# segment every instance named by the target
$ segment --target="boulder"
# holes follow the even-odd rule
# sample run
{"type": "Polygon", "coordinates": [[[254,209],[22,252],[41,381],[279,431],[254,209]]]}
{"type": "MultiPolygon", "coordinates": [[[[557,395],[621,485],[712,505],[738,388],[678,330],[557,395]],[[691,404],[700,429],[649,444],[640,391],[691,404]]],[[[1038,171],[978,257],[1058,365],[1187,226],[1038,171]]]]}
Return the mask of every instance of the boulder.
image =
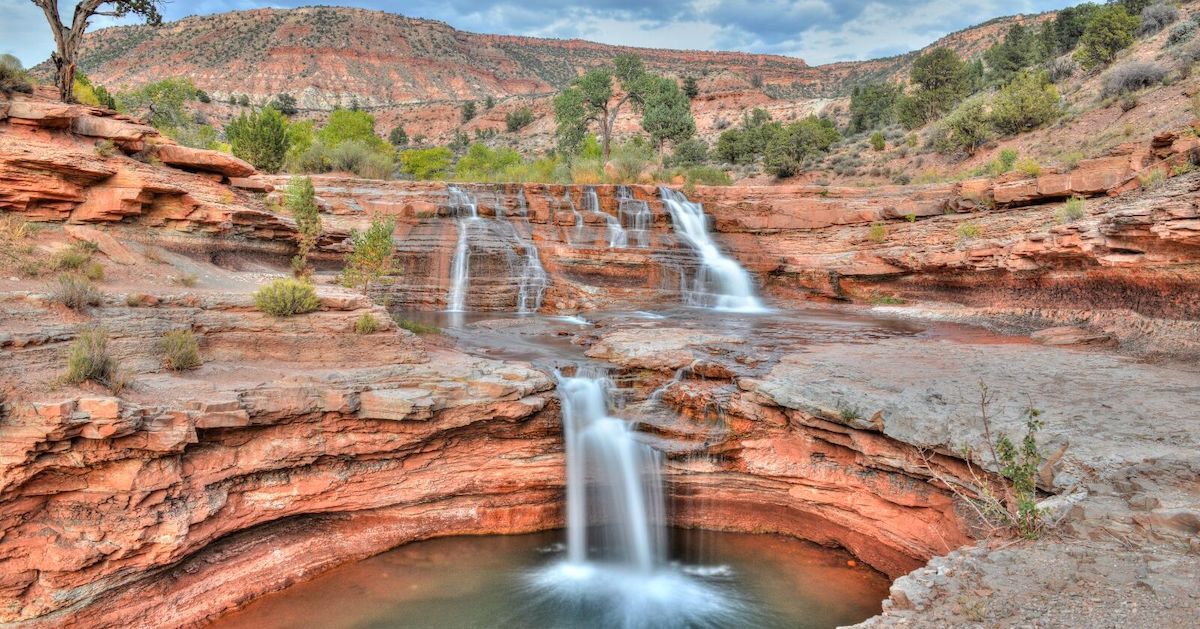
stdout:
{"type": "Polygon", "coordinates": [[[1114,343],[1111,335],[1100,332],[1095,332],[1072,326],[1058,326],[1037,331],[1031,334],[1030,338],[1037,343],[1054,346],[1069,345],[1097,345],[1106,346],[1114,343]]]}
{"type": "Polygon", "coordinates": [[[136,264],[140,258],[110,235],[93,228],[85,226],[67,224],[63,230],[74,239],[94,243],[102,253],[115,263],[126,265],[136,264]]]}
{"type": "Polygon", "coordinates": [[[229,183],[233,187],[255,192],[266,193],[270,193],[276,189],[271,183],[261,179],[253,177],[231,177],[229,183]]]}
{"type": "Polygon", "coordinates": [[[247,177],[256,173],[255,168],[248,163],[233,156],[216,151],[194,148],[171,144],[157,146],[156,152],[159,159],[165,164],[189,170],[217,173],[226,177],[247,177]]]}
{"type": "Polygon", "coordinates": [[[51,102],[32,100],[14,100],[9,104],[8,115],[12,122],[22,122],[35,124],[43,127],[64,128],[70,125],[75,115],[75,108],[71,105],[59,102],[51,102]]]}

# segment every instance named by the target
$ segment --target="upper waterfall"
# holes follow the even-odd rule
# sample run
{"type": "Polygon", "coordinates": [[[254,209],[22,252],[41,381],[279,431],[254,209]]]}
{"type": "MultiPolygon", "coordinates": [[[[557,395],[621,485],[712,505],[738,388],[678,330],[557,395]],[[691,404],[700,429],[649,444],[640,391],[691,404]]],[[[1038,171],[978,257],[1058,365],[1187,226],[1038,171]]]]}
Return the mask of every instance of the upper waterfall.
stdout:
{"type": "Polygon", "coordinates": [[[686,302],[690,305],[699,306],[734,312],[762,312],[767,311],[755,293],[751,276],[737,261],[723,253],[711,237],[702,205],[688,200],[684,194],[666,187],[660,187],[661,197],[672,218],[675,233],[699,255],[702,265],[689,285],[685,282],[684,290],[686,302]]]}

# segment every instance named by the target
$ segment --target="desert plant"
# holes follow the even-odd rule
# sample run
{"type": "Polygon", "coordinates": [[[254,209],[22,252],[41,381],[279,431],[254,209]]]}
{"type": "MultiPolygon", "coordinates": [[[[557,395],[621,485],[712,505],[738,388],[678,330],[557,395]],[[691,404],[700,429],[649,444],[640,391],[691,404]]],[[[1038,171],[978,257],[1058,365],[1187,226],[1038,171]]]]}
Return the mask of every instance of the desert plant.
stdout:
{"type": "Polygon", "coordinates": [[[1062,224],[1070,223],[1084,218],[1086,201],[1083,197],[1073,196],[1066,201],[1063,206],[1056,211],[1055,216],[1056,220],[1062,224]]]}
{"type": "Polygon", "coordinates": [[[982,229],[977,223],[971,222],[964,222],[956,227],[956,233],[958,237],[964,240],[971,240],[980,237],[982,233],[982,229]]]}
{"type": "Polygon", "coordinates": [[[1073,57],[1087,70],[1110,63],[1114,60],[1118,52],[1132,44],[1134,40],[1134,32],[1140,23],[1139,19],[1126,12],[1125,8],[1117,4],[1109,4],[1095,10],[1079,40],[1079,45],[1073,57]]]}
{"type": "Polygon", "coordinates": [[[225,131],[234,155],[249,162],[257,168],[270,173],[277,172],[282,166],[289,147],[288,124],[283,114],[270,107],[258,111],[244,112],[227,125],[225,131]]]}
{"type": "Polygon", "coordinates": [[[363,313],[359,318],[355,320],[354,327],[355,334],[366,335],[376,332],[379,328],[379,323],[371,313],[363,313]]]}
{"type": "Polygon", "coordinates": [[[438,327],[417,321],[401,318],[395,318],[394,320],[398,327],[419,335],[438,334],[442,331],[438,327]]]}
{"type": "Polygon", "coordinates": [[[1176,46],[1192,39],[1197,31],[1198,26],[1196,22],[1189,21],[1178,25],[1171,30],[1166,41],[1166,46],[1176,46]]]}
{"type": "Polygon", "coordinates": [[[506,126],[506,130],[510,133],[514,133],[522,129],[532,123],[534,118],[533,112],[531,108],[526,105],[506,114],[505,118],[506,126]]]}
{"type": "Polygon", "coordinates": [[[109,351],[107,330],[99,327],[86,327],[80,330],[75,340],[70,347],[67,358],[67,369],[64,379],[71,384],[80,384],[87,381],[92,381],[110,387],[119,382],[118,373],[118,363],[109,351]]]}
{"type": "Polygon", "coordinates": [[[946,117],[938,128],[939,136],[935,140],[935,146],[940,153],[951,153],[962,151],[971,154],[991,138],[991,122],[981,100],[975,98],[964,102],[946,117]]]}
{"type": "Polygon", "coordinates": [[[1030,177],[1038,177],[1041,173],[1041,166],[1037,161],[1030,158],[1025,158],[1016,162],[1015,166],[1016,170],[1030,177]]]}
{"type": "Polygon", "coordinates": [[[106,139],[95,143],[94,152],[99,158],[109,158],[116,154],[117,150],[116,144],[111,139],[106,139]]]}
{"type": "Polygon", "coordinates": [[[1059,93],[1046,73],[1021,73],[997,93],[991,104],[991,121],[996,130],[1004,134],[1014,134],[1038,128],[1054,120],[1061,113],[1059,93]]]}
{"type": "Polygon", "coordinates": [[[873,150],[878,151],[882,151],[886,146],[886,139],[882,132],[877,131],[872,133],[869,139],[870,144],[873,150]]]}
{"type": "Polygon", "coordinates": [[[293,273],[299,276],[307,275],[310,271],[307,256],[316,245],[321,233],[321,222],[312,180],[308,177],[293,177],[289,182],[285,196],[285,205],[295,218],[298,234],[297,252],[292,260],[293,273]]]}
{"type": "Polygon", "coordinates": [[[193,287],[197,285],[199,281],[199,277],[195,274],[191,273],[182,273],[172,278],[173,283],[180,286],[187,287],[193,287]]]}
{"type": "Polygon", "coordinates": [[[436,147],[425,149],[412,149],[401,152],[399,156],[401,172],[408,174],[419,180],[436,179],[443,179],[449,174],[453,158],[453,154],[451,150],[445,147],[436,147]]]}
{"type": "Polygon", "coordinates": [[[33,84],[18,58],[8,53],[0,55],[0,94],[9,94],[14,92],[29,93],[33,92],[33,84]]]}
{"type": "Polygon", "coordinates": [[[1107,97],[1118,96],[1156,85],[1161,83],[1166,73],[1164,69],[1152,63],[1140,62],[1129,62],[1116,67],[1111,70],[1104,76],[1103,83],[1102,96],[1107,97]]]}
{"type": "Polygon", "coordinates": [[[312,284],[306,281],[288,278],[283,278],[275,280],[259,289],[253,296],[255,304],[260,311],[275,317],[285,317],[316,311],[321,304],[312,284]]]}
{"type": "Polygon", "coordinates": [[[1146,36],[1159,32],[1178,19],[1179,11],[1175,7],[1164,4],[1153,4],[1142,9],[1141,14],[1141,20],[1138,29],[1139,36],[1146,36]]]}
{"type": "Polygon", "coordinates": [[[105,274],[103,266],[99,263],[94,261],[86,264],[81,270],[83,276],[92,281],[98,281],[104,278],[105,274]]]}
{"type": "Polygon", "coordinates": [[[475,118],[477,114],[477,106],[475,101],[466,101],[460,106],[461,120],[465,123],[475,118]]]}
{"type": "Polygon", "coordinates": [[[1070,56],[1063,56],[1055,59],[1047,64],[1047,74],[1051,81],[1058,83],[1072,77],[1079,66],[1070,56]]]}
{"type": "Polygon", "coordinates": [[[390,281],[392,276],[400,272],[400,268],[395,259],[395,245],[393,239],[395,220],[390,217],[374,217],[368,229],[362,232],[352,231],[350,235],[351,251],[347,256],[345,266],[340,278],[343,286],[359,288],[365,295],[373,284],[390,281]]]}
{"type": "Polygon", "coordinates": [[[868,230],[868,239],[873,242],[881,244],[885,242],[887,238],[887,231],[886,226],[882,223],[873,223],[868,230]]]}
{"type": "Polygon", "coordinates": [[[869,300],[872,305],[902,305],[906,303],[904,299],[897,296],[884,294],[873,294],[869,300]]]}
{"type": "Polygon", "coordinates": [[[1167,173],[1159,168],[1154,168],[1138,176],[1139,181],[1143,189],[1154,189],[1166,181],[1167,177],[1167,173]]]}
{"type": "Polygon", "coordinates": [[[844,421],[854,421],[863,418],[863,412],[861,408],[843,399],[839,399],[836,404],[836,409],[840,418],[844,421]]]}
{"type": "Polygon", "coordinates": [[[132,308],[137,307],[144,307],[152,305],[156,301],[152,296],[141,293],[130,293],[126,295],[125,302],[127,306],[132,308]]]}
{"type": "Polygon", "coordinates": [[[179,371],[195,369],[200,366],[202,362],[199,351],[198,343],[191,329],[180,329],[166,332],[160,341],[160,349],[163,353],[163,366],[172,371],[179,371]]]}
{"type": "Polygon", "coordinates": [[[97,290],[89,279],[80,275],[72,273],[62,273],[57,278],[49,296],[51,300],[61,304],[73,310],[79,311],[86,307],[99,305],[102,300],[102,294],[97,290]]]}
{"type": "Polygon", "coordinates": [[[96,245],[88,241],[78,241],[60,251],[54,256],[53,263],[53,267],[58,270],[77,270],[81,269],[90,262],[93,255],[97,249],[96,245]]]}

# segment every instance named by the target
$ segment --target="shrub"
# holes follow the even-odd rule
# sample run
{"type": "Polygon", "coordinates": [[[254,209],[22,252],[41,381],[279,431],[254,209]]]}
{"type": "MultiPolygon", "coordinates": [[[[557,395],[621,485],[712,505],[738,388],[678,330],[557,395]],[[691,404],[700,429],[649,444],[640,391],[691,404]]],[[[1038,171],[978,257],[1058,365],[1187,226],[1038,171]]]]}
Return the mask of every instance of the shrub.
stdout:
{"type": "Polygon", "coordinates": [[[643,142],[631,140],[613,148],[610,153],[610,161],[616,172],[615,182],[628,183],[636,183],[644,170],[655,161],[655,153],[653,147],[643,142]]]}
{"type": "Polygon", "coordinates": [[[1113,62],[1118,52],[1133,43],[1135,30],[1139,24],[1139,19],[1129,14],[1121,5],[1109,4],[1095,10],[1079,41],[1079,46],[1074,55],[1076,59],[1086,70],[1113,62]]]}
{"type": "Polygon", "coordinates": [[[90,262],[82,268],[82,273],[88,280],[97,281],[104,279],[105,274],[103,266],[97,262],[90,262]]]}
{"type": "Polygon", "coordinates": [[[1070,223],[1084,218],[1086,199],[1077,196],[1073,196],[1065,202],[1063,206],[1056,211],[1055,216],[1056,220],[1062,224],[1070,223]]]}
{"type": "Polygon", "coordinates": [[[116,154],[117,150],[116,144],[112,140],[107,139],[97,142],[94,148],[94,151],[97,156],[101,158],[109,158],[116,154]]]}
{"type": "Polygon", "coordinates": [[[1156,168],[1138,176],[1142,189],[1153,189],[1165,182],[1167,175],[1163,170],[1156,168]]]}
{"type": "Polygon", "coordinates": [[[1173,46],[1181,44],[1189,40],[1194,36],[1197,29],[1197,23],[1189,21],[1181,24],[1172,29],[1168,36],[1166,43],[1167,46],[1173,46]]]}
{"type": "Polygon", "coordinates": [[[1139,36],[1146,36],[1159,32],[1178,19],[1178,11],[1175,7],[1164,4],[1155,4],[1145,7],[1141,12],[1141,20],[1138,29],[1139,36]]]}
{"type": "Polygon", "coordinates": [[[1048,63],[1047,74],[1050,80],[1056,83],[1061,82],[1073,76],[1078,67],[1074,59],[1069,56],[1061,56],[1048,63]]]}
{"type": "Polygon", "coordinates": [[[258,310],[275,317],[285,317],[314,311],[319,307],[320,302],[311,283],[295,279],[286,278],[275,280],[259,289],[254,295],[255,304],[258,310]]]}
{"type": "Polygon", "coordinates": [[[976,223],[972,222],[966,222],[959,225],[956,229],[956,233],[961,239],[970,240],[980,237],[982,233],[980,226],[976,223]]]}
{"type": "Polygon", "coordinates": [[[477,114],[477,106],[475,101],[467,101],[460,106],[461,120],[465,123],[475,118],[477,114]]]}
{"type": "Polygon", "coordinates": [[[341,275],[341,281],[344,286],[360,288],[365,294],[373,283],[387,281],[391,276],[400,272],[400,268],[394,260],[395,248],[393,237],[395,226],[395,219],[388,217],[373,217],[368,229],[364,232],[352,231],[350,235],[351,251],[347,256],[345,267],[341,275]]]}
{"type": "Polygon", "coordinates": [[[310,177],[293,177],[289,182],[285,197],[285,205],[295,219],[298,233],[297,253],[292,260],[293,272],[299,276],[307,275],[308,271],[307,256],[316,245],[321,233],[321,222],[315,196],[315,190],[310,177]]]}
{"type": "MultiPolygon", "coordinates": [[[[268,107],[277,111],[285,116],[293,116],[298,112],[296,99],[292,95],[285,93],[279,93],[273,100],[268,103],[268,107]]],[[[201,92],[201,101],[206,102],[207,95],[201,92]]]]}
{"type": "Polygon", "coordinates": [[[676,166],[688,166],[702,164],[707,161],[709,150],[708,144],[703,140],[699,138],[691,138],[680,143],[675,147],[674,151],[669,160],[669,165],[676,166]]]}
{"type": "Polygon", "coordinates": [[[97,249],[96,244],[86,241],[80,241],[72,244],[59,252],[55,255],[53,265],[56,270],[78,270],[82,268],[91,261],[92,256],[97,249]]]}
{"type": "Polygon", "coordinates": [[[1102,96],[1107,97],[1118,96],[1156,85],[1161,82],[1166,73],[1163,69],[1153,63],[1139,62],[1129,62],[1116,67],[1109,71],[1104,77],[1103,84],[1102,96]]]}
{"type": "Polygon", "coordinates": [[[1045,73],[1021,73],[997,93],[992,102],[991,113],[992,124],[998,132],[1005,134],[1014,134],[1035,129],[1054,120],[1060,113],[1060,95],[1045,73]]]}
{"type": "Polygon", "coordinates": [[[387,151],[389,147],[385,141],[375,133],[375,118],[366,112],[338,108],[331,113],[328,123],[316,133],[316,140],[328,148],[335,148],[346,142],[356,141],[366,145],[372,151],[387,151]]]}
{"type": "Polygon", "coordinates": [[[167,331],[160,341],[160,348],[163,353],[163,366],[172,371],[179,371],[195,369],[200,366],[202,362],[199,351],[198,343],[192,330],[188,329],[167,331]]]}
{"type": "Polygon", "coordinates": [[[531,108],[526,105],[506,114],[505,118],[506,130],[510,133],[514,133],[522,129],[532,123],[534,118],[533,112],[531,108]]]}
{"type": "Polygon", "coordinates": [[[764,157],[764,165],[767,171],[777,177],[783,178],[795,174],[805,159],[828,151],[834,142],[840,137],[832,122],[828,119],[811,116],[805,119],[788,125],[772,135],[768,140],[764,157]]]}
{"type": "Polygon", "coordinates": [[[371,313],[364,313],[354,322],[354,330],[356,334],[363,335],[367,335],[376,332],[379,328],[379,323],[371,313]]]}
{"type": "Polygon", "coordinates": [[[726,186],[732,184],[732,180],[728,173],[716,167],[700,165],[702,166],[694,166],[684,169],[683,173],[686,181],[691,184],[697,184],[715,186],[726,186]]]}
{"type": "Polygon", "coordinates": [[[188,273],[181,273],[173,278],[173,282],[177,285],[185,287],[193,287],[198,284],[199,278],[196,274],[188,273]]]}
{"type": "Polygon", "coordinates": [[[863,418],[863,410],[858,406],[839,398],[836,404],[836,409],[840,418],[844,421],[853,421],[863,418]]]}
{"type": "Polygon", "coordinates": [[[125,302],[127,306],[132,308],[139,307],[145,307],[153,305],[156,301],[152,296],[141,293],[129,293],[126,297],[125,302]]]}
{"type": "Polygon", "coordinates": [[[885,225],[881,223],[873,223],[869,229],[868,234],[868,239],[873,242],[880,244],[884,243],[887,238],[887,230],[885,225]]]}
{"type": "Polygon", "coordinates": [[[287,122],[283,114],[270,107],[254,112],[243,112],[226,126],[226,135],[234,155],[247,161],[259,169],[271,173],[277,172],[282,166],[289,147],[289,138],[287,132],[287,122]]]}
{"type": "Polygon", "coordinates": [[[80,384],[87,381],[93,381],[111,388],[120,381],[118,374],[118,362],[109,352],[107,331],[97,327],[82,328],[69,349],[65,379],[69,384],[80,384]]]}
{"type": "Polygon", "coordinates": [[[1018,158],[1019,154],[1016,150],[1009,148],[1000,150],[998,157],[998,174],[1006,173],[1012,170],[1018,158]]]}
{"type": "Polygon", "coordinates": [[[853,134],[885,126],[895,121],[895,105],[897,100],[902,93],[902,89],[900,85],[884,82],[880,82],[855,87],[852,92],[849,108],[850,120],[848,131],[853,134]]]}
{"type": "Polygon", "coordinates": [[[357,140],[350,140],[341,143],[327,151],[327,158],[329,167],[336,171],[351,172],[360,177],[371,179],[389,179],[393,169],[393,163],[388,154],[374,149],[370,144],[357,140]]]}
{"type": "Polygon", "coordinates": [[[448,176],[454,154],[446,147],[436,147],[425,149],[410,149],[400,153],[400,171],[421,180],[434,179],[442,179],[448,176]]]}
{"type": "Polygon", "coordinates": [[[388,139],[392,146],[398,148],[407,146],[409,143],[409,138],[404,128],[398,125],[389,133],[388,139]]]}
{"type": "Polygon", "coordinates": [[[464,156],[460,158],[455,167],[456,178],[473,181],[494,181],[500,179],[500,175],[507,169],[522,162],[521,155],[511,148],[502,148],[493,150],[483,143],[476,143],[471,145],[464,156]]]}
{"type": "Polygon", "coordinates": [[[1038,177],[1041,173],[1041,166],[1037,161],[1030,158],[1025,158],[1016,162],[1015,167],[1018,171],[1030,177],[1038,177]]]}
{"type": "Polygon", "coordinates": [[[73,310],[79,311],[86,307],[99,305],[102,299],[102,295],[87,278],[73,273],[63,273],[58,276],[50,294],[50,299],[63,305],[73,310]]]}
{"type": "Polygon", "coordinates": [[[935,141],[935,146],[940,152],[947,153],[962,151],[973,153],[991,137],[991,122],[988,117],[983,104],[979,99],[972,99],[963,103],[945,118],[941,126],[942,131],[935,141]]]}
{"type": "Polygon", "coordinates": [[[438,334],[442,331],[438,327],[424,323],[412,320],[400,318],[394,320],[399,327],[419,335],[438,334]]]}
{"type": "Polygon", "coordinates": [[[876,151],[882,151],[886,146],[886,139],[882,132],[877,131],[872,133],[869,140],[872,149],[876,151]]]}
{"type": "Polygon", "coordinates": [[[9,94],[14,92],[27,93],[33,93],[33,84],[18,58],[10,54],[0,54],[0,93],[9,94]]]}

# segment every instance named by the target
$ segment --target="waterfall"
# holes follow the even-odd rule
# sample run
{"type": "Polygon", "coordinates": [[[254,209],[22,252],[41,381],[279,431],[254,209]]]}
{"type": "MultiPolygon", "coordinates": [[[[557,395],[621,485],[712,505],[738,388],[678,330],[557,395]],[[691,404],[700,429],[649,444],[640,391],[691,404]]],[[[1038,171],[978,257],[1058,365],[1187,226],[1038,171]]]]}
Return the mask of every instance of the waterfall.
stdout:
{"type": "Polygon", "coordinates": [[[739,312],[761,312],[766,310],[754,292],[751,276],[737,261],[721,252],[709,233],[706,216],[701,204],[689,201],[684,194],[661,186],[660,194],[671,216],[676,235],[693,249],[700,258],[701,266],[689,286],[687,280],[682,280],[685,299],[689,305],[713,308],[719,310],[739,312]]]}
{"type": "MultiPolygon", "coordinates": [[[[667,539],[661,453],[637,440],[631,422],[610,415],[612,383],[603,374],[582,372],[571,378],[557,374],[562,411],[566,455],[567,559],[538,569],[529,576],[534,592],[533,608],[553,608],[552,617],[570,620],[553,626],[616,627],[624,629],[682,629],[762,625],[747,613],[749,608],[725,587],[717,587],[666,560],[667,539]]],[[[690,572],[705,573],[712,570],[694,569],[690,572]]]]}
{"type": "Polygon", "coordinates": [[[603,523],[606,543],[596,551],[605,554],[601,558],[612,560],[643,573],[650,573],[664,562],[663,500],[661,496],[660,453],[634,439],[631,423],[608,414],[608,392],[611,384],[606,378],[582,376],[569,378],[560,376],[558,389],[562,402],[567,454],[568,559],[581,564],[588,559],[588,527],[593,522],[603,523]]]}
{"type": "Polygon", "coordinates": [[[476,217],[457,221],[458,236],[451,268],[451,280],[450,289],[447,301],[447,310],[451,312],[465,312],[467,291],[469,286],[469,234],[471,225],[480,220],[476,217]]]}
{"type": "Polygon", "coordinates": [[[647,202],[643,200],[636,200],[627,186],[622,185],[617,187],[618,213],[620,222],[624,225],[629,225],[627,232],[635,238],[639,248],[645,248],[649,246],[649,229],[652,219],[652,215],[647,202]]]}
{"type": "Polygon", "coordinates": [[[628,247],[628,242],[626,232],[618,219],[606,213],[601,210],[598,196],[594,188],[589,186],[585,190],[583,195],[584,209],[590,212],[601,215],[605,220],[607,229],[608,241],[609,248],[622,247],[628,247]]]}
{"type": "Polygon", "coordinates": [[[522,272],[518,278],[518,295],[517,312],[523,314],[537,312],[541,306],[544,292],[549,283],[549,278],[540,261],[538,251],[531,238],[524,238],[514,225],[512,226],[514,239],[524,252],[522,272]]]}

